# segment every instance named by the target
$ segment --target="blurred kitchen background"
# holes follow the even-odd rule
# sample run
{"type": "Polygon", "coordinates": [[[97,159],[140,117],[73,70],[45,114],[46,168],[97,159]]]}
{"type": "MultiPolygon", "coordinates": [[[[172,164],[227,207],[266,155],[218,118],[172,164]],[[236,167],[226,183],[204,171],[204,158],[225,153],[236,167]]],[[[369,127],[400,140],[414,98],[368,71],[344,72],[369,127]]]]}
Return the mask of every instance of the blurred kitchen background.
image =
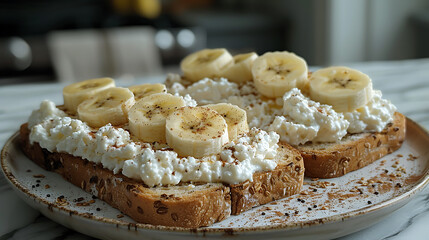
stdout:
{"type": "Polygon", "coordinates": [[[232,53],[255,51],[260,54],[267,51],[282,50],[292,51],[306,59],[309,65],[322,66],[367,61],[394,60],[429,57],[429,0],[303,0],[299,1],[285,0],[95,0],[1,0],[0,5],[0,85],[34,82],[70,82],[105,76],[120,78],[130,78],[151,76],[180,71],[178,65],[184,56],[199,49],[225,47],[232,53]]]}

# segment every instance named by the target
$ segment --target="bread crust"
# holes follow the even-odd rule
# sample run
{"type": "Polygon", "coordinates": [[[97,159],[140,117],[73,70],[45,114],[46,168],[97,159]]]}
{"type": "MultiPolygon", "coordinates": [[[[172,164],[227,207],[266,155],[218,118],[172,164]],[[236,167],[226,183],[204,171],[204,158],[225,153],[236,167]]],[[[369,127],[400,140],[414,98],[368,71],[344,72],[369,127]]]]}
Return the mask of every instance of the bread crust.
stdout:
{"type": "Polygon", "coordinates": [[[342,176],[349,172],[354,171],[370,164],[378,159],[399,149],[405,139],[406,127],[406,118],[402,113],[395,112],[392,123],[389,123],[383,131],[375,133],[362,133],[349,135],[338,143],[323,144],[313,143],[305,144],[297,147],[304,159],[305,173],[306,177],[327,178],[332,178],[342,176]]]}
{"type": "Polygon", "coordinates": [[[304,171],[304,164],[302,158],[297,150],[288,145],[282,145],[277,166],[275,170],[255,173],[253,177],[253,182],[247,181],[243,183],[231,185],[226,185],[219,183],[214,183],[198,185],[193,189],[188,185],[168,187],[157,187],[149,188],[142,182],[131,179],[121,174],[115,174],[111,171],[79,157],[75,157],[67,153],[50,152],[40,147],[38,143],[31,144],[29,140],[30,131],[27,124],[23,124],[20,129],[21,147],[24,153],[33,161],[46,170],[54,171],[63,176],[66,180],[101,199],[129,216],[137,222],[158,225],[193,228],[207,226],[223,220],[233,214],[238,214],[259,205],[263,204],[298,193],[303,185],[304,171]]]}

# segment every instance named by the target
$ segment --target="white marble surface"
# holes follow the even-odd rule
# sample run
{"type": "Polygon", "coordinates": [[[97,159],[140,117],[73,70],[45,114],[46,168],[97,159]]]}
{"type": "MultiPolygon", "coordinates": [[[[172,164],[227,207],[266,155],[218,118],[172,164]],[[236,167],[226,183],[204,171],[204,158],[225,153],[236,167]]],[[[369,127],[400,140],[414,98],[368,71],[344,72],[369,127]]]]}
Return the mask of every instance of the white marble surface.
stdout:
{"type": "MultiPolygon", "coordinates": [[[[389,99],[398,107],[399,111],[429,130],[429,59],[421,59],[419,60],[409,60],[390,62],[380,62],[349,64],[349,65],[365,72],[373,78],[374,88],[382,90],[385,98],[389,99]]],[[[7,184],[0,170],[0,239],[91,239],[91,238],[68,229],[44,217],[21,201],[7,184]]],[[[21,123],[25,122],[33,109],[37,108],[40,102],[45,99],[49,99],[61,105],[62,101],[61,89],[64,85],[56,84],[29,84],[25,85],[0,86],[0,146],[3,146],[6,141],[13,133],[17,131],[21,123]]],[[[403,239],[429,239],[429,229],[426,225],[429,221],[429,186],[424,191],[418,194],[412,201],[389,217],[369,228],[341,238],[342,239],[390,239],[394,240],[403,239]]],[[[119,80],[118,85],[127,85],[134,84],[134,80],[124,80],[119,80]]],[[[146,82],[153,82],[162,81],[162,77],[145,79],[146,82]]]]}

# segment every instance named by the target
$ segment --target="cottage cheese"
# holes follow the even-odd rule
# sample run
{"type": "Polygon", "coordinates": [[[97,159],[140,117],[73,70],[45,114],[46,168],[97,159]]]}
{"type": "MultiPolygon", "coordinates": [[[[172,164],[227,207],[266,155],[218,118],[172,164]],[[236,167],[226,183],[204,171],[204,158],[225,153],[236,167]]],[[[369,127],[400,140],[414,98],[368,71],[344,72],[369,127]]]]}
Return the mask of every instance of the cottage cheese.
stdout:
{"type": "Polygon", "coordinates": [[[179,158],[175,152],[154,150],[148,148],[144,149],[142,153],[135,158],[124,162],[123,171],[123,175],[133,178],[141,179],[149,186],[157,185],[176,184],[180,182],[225,182],[231,184],[239,183],[248,180],[252,181],[253,174],[258,171],[272,170],[276,167],[277,163],[273,160],[277,153],[279,136],[275,133],[270,133],[254,128],[249,133],[249,134],[238,139],[236,143],[232,142],[225,146],[220,155],[214,155],[205,157],[198,159],[193,157],[179,158]]]}
{"type": "Polygon", "coordinates": [[[276,113],[274,113],[274,109],[269,106],[272,105],[272,101],[261,101],[258,96],[252,95],[245,95],[243,96],[232,96],[228,98],[225,102],[236,105],[246,111],[248,122],[249,128],[255,127],[260,128],[265,130],[272,122],[276,113]]]}
{"type": "Polygon", "coordinates": [[[230,96],[225,102],[233,104],[238,106],[246,111],[248,122],[250,128],[254,127],[262,129],[267,130],[269,125],[273,122],[275,116],[282,114],[281,107],[275,100],[270,99],[266,99],[262,100],[262,95],[258,92],[254,86],[253,82],[248,82],[245,84],[240,86],[239,90],[240,92],[239,96],[230,96]]]}
{"type": "Polygon", "coordinates": [[[194,83],[185,89],[181,91],[181,94],[188,94],[200,104],[204,105],[205,104],[210,104],[217,103],[225,101],[228,97],[236,95],[237,97],[240,93],[238,87],[236,83],[230,82],[226,78],[221,78],[217,81],[207,78],[206,78],[194,83]]]}
{"type": "Polygon", "coordinates": [[[53,110],[54,103],[45,100],[41,105],[39,110],[34,111],[30,120],[35,124],[31,127],[30,142],[38,142],[41,147],[53,152],[65,152],[102,165],[116,173],[121,173],[128,177],[141,180],[149,186],[162,185],[174,185],[180,182],[223,182],[231,184],[239,183],[248,180],[252,180],[253,173],[257,171],[272,170],[278,165],[273,159],[277,153],[279,137],[275,132],[270,133],[254,128],[247,134],[237,139],[235,143],[227,144],[219,155],[208,156],[200,159],[192,157],[180,158],[175,152],[166,150],[157,150],[150,144],[138,144],[132,141],[128,132],[121,128],[115,128],[109,124],[96,130],[91,128],[85,123],[80,120],[68,117],[59,109],[53,110]]]}
{"type": "Polygon", "coordinates": [[[394,113],[397,109],[391,102],[385,99],[382,99],[382,93],[378,90],[374,90],[373,97],[365,106],[358,109],[352,112],[348,112],[344,114],[345,119],[351,123],[347,131],[351,133],[370,132],[380,132],[385,128],[386,124],[392,121],[394,113]]]}
{"type": "Polygon", "coordinates": [[[188,94],[184,95],[186,96],[181,96],[180,94],[176,93],[173,95],[176,96],[180,97],[184,100],[185,104],[185,106],[189,106],[194,107],[198,105],[196,101],[188,94]]]}
{"type": "Polygon", "coordinates": [[[65,117],[66,115],[63,111],[59,110],[52,101],[45,100],[41,102],[39,110],[33,111],[29,118],[28,125],[30,127],[32,127],[37,124],[48,118],[50,118],[58,116],[65,117]]]}
{"type": "Polygon", "coordinates": [[[221,159],[229,164],[226,170],[223,174],[226,179],[234,180],[239,179],[238,182],[242,182],[248,179],[252,181],[253,173],[260,171],[273,170],[277,164],[273,160],[277,154],[279,135],[274,132],[267,132],[256,128],[252,128],[247,136],[242,137],[233,142],[229,143],[226,147],[226,149],[221,152],[221,159]],[[239,168],[234,168],[235,163],[240,163],[241,167],[239,168]]]}
{"type": "Polygon", "coordinates": [[[324,142],[334,142],[338,141],[347,134],[347,130],[349,123],[341,113],[336,113],[331,106],[318,103],[304,96],[296,87],[283,95],[283,116],[276,116],[274,121],[267,130],[279,132],[282,141],[286,141],[293,145],[303,144],[309,141],[324,142]]]}
{"type": "Polygon", "coordinates": [[[273,122],[269,127],[269,130],[277,132],[281,136],[281,140],[289,143],[295,145],[303,144],[316,138],[317,134],[319,130],[319,126],[317,125],[311,126],[307,126],[303,124],[293,122],[283,116],[276,116],[273,122]]]}
{"type": "Polygon", "coordinates": [[[32,127],[30,135],[30,143],[37,142],[41,147],[53,152],[66,152],[71,154],[93,162],[102,164],[106,168],[116,173],[120,172],[124,161],[135,157],[139,151],[140,147],[130,140],[129,133],[122,129],[116,129],[109,124],[101,128],[95,132],[85,123],[77,119],[73,119],[69,117],[56,116],[45,120],[39,124],[32,127]]]}

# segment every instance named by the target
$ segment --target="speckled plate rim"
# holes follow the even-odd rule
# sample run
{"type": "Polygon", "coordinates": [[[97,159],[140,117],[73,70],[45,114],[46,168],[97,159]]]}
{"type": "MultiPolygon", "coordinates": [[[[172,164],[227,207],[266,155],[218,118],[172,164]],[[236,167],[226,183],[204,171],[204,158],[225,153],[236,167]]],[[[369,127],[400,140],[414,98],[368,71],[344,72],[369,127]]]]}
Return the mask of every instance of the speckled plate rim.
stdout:
{"type": "MultiPolygon", "coordinates": [[[[231,231],[235,233],[246,232],[263,232],[275,230],[291,230],[325,224],[330,224],[342,221],[380,210],[387,207],[400,203],[405,200],[409,199],[422,190],[429,182],[429,167],[426,167],[425,172],[418,181],[413,184],[414,186],[405,192],[397,196],[370,206],[358,209],[345,213],[304,222],[295,222],[284,224],[269,225],[261,227],[254,227],[248,228],[244,227],[238,228],[195,228],[171,227],[137,223],[132,223],[119,220],[91,215],[68,209],[62,206],[55,205],[33,194],[16,179],[10,170],[6,162],[9,153],[8,150],[10,147],[19,136],[19,132],[15,132],[6,142],[1,152],[1,166],[3,171],[11,186],[27,195],[31,198],[49,207],[62,211],[70,215],[75,215],[90,220],[94,220],[105,223],[136,229],[152,230],[174,232],[178,232],[209,233],[223,233],[231,231]]],[[[411,119],[407,118],[407,129],[410,129],[409,125],[414,127],[428,138],[429,145],[429,132],[411,119]]]]}

